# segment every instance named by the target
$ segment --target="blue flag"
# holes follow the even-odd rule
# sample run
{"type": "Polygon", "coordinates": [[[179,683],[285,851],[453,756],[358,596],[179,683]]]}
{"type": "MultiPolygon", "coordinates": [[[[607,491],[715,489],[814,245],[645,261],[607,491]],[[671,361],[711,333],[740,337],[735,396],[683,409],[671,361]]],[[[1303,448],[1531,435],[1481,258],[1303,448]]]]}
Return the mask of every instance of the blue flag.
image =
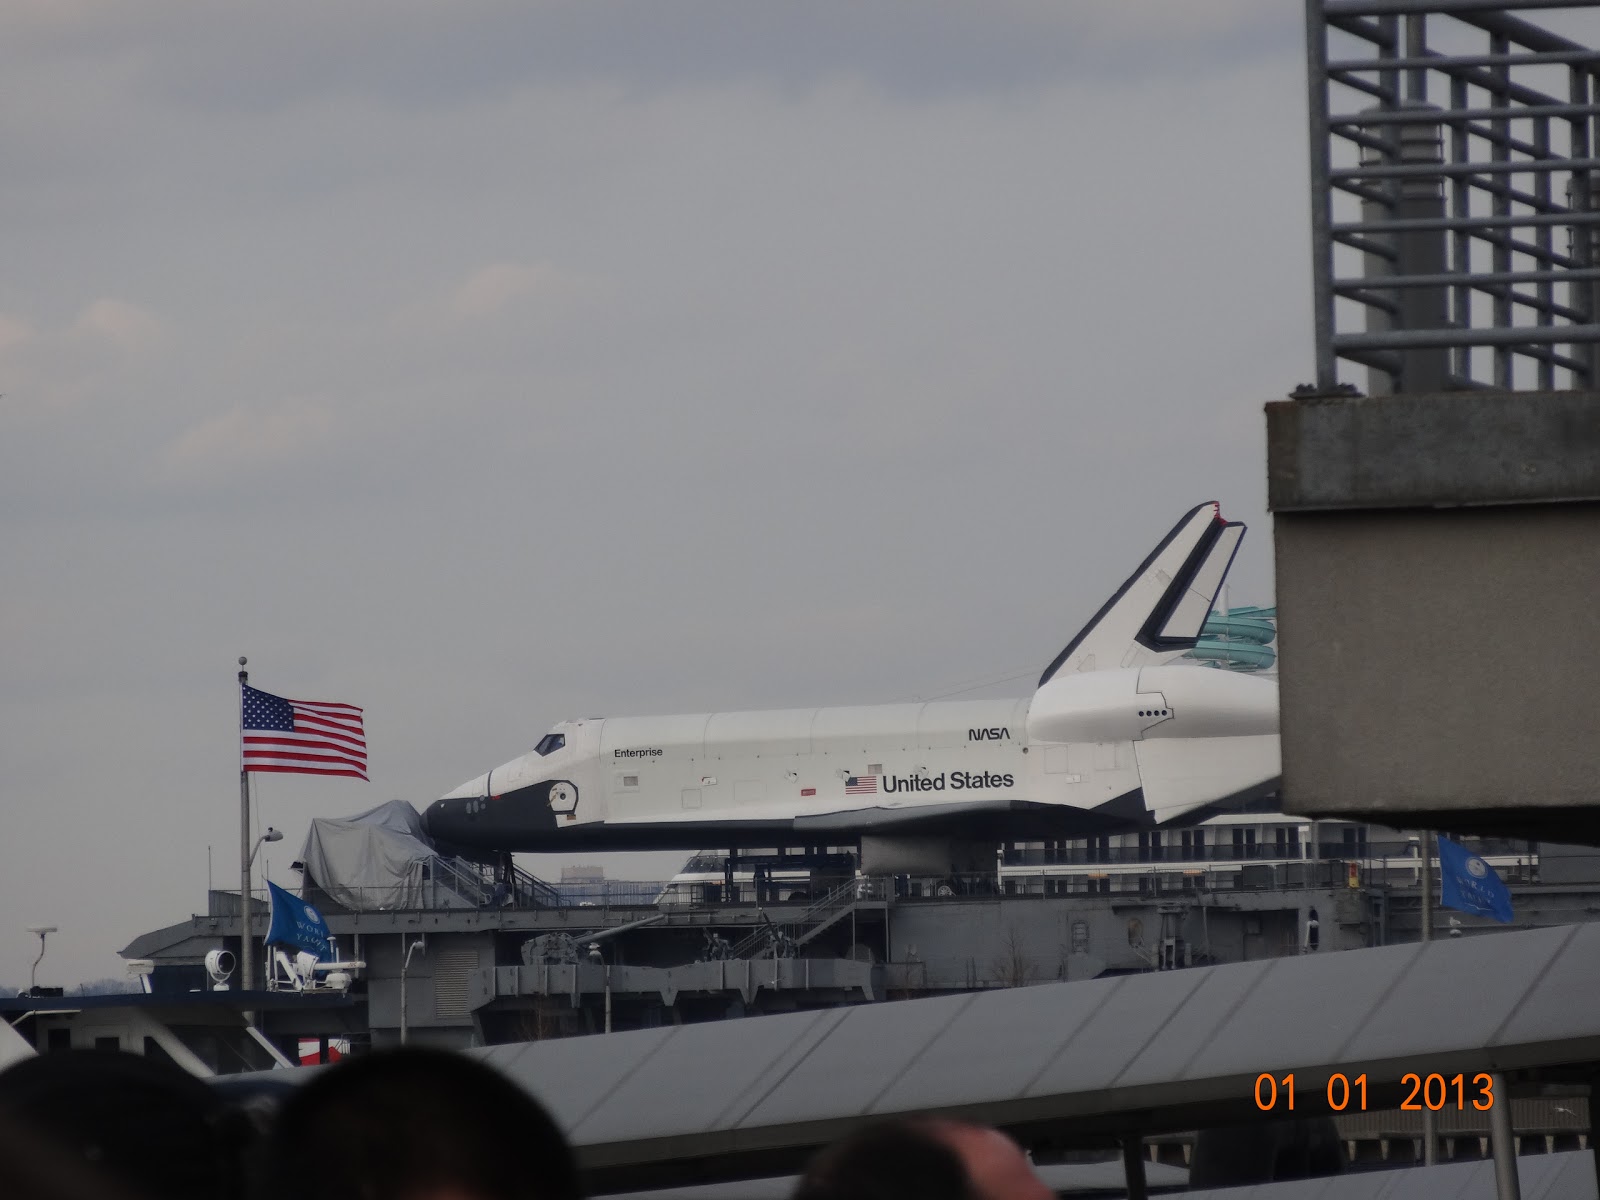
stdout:
{"type": "Polygon", "coordinates": [[[332,949],[329,930],[323,917],[315,907],[300,899],[268,880],[271,903],[271,920],[266,943],[291,946],[314,955],[318,961],[332,961],[332,949]]]}
{"type": "Polygon", "coordinates": [[[1437,839],[1441,878],[1441,902],[1444,906],[1508,923],[1513,919],[1512,901],[1509,892],[1494,870],[1485,860],[1454,841],[1440,835],[1437,839]]]}

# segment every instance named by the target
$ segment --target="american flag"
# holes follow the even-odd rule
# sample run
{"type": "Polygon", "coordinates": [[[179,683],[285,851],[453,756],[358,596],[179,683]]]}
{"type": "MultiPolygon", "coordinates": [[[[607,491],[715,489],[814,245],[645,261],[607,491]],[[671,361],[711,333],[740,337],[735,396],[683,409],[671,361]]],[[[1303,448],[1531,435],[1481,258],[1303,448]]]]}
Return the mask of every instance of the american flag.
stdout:
{"type": "MultiPolygon", "coordinates": [[[[315,1038],[299,1038],[298,1043],[298,1056],[302,1066],[317,1065],[322,1061],[320,1040],[315,1038]]],[[[350,1054],[350,1038],[328,1038],[326,1063],[336,1063],[350,1054]]]]}
{"type": "Polygon", "coordinates": [[[245,772],[278,772],[346,776],[367,779],[362,709],[342,703],[292,701],[243,685],[242,758],[245,772]]]}
{"type": "Polygon", "coordinates": [[[865,775],[861,776],[851,776],[846,779],[845,790],[847,795],[864,794],[876,794],[878,790],[878,777],[874,775],[865,775]]]}

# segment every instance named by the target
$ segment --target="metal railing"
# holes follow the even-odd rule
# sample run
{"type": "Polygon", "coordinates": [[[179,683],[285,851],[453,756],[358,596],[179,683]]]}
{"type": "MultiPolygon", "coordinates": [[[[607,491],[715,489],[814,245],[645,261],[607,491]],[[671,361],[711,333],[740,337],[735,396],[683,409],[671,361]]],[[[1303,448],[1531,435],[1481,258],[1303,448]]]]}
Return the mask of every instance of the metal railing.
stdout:
{"type": "MultiPolygon", "coordinates": [[[[1594,246],[1600,219],[1594,122],[1600,111],[1600,52],[1502,11],[1557,7],[1544,0],[1306,0],[1314,297],[1318,394],[1339,392],[1338,359],[1367,367],[1369,393],[1427,392],[1480,387],[1593,388],[1600,340],[1600,257],[1594,246]]],[[[1578,0],[1558,7],[1593,7],[1596,0],[1578,0]]]]}
{"type": "MultiPolygon", "coordinates": [[[[861,900],[927,902],[1002,896],[1160,895],[1184,892],[1322,888],[1347,885],[1354,866],[1359,887],[1417,887],[1420,868],[1416,841],[1401,839],[1357,843],[1321,842],[1316,862],[1304,857],[1301,845],[1287,858],[1276,844],[1259,843],[1252,854],[1230,844],[1202,847],[1205,857],[1195,858],[1196,847],[1056,847],[1007,850],[1003,870],[939,876],[858,876],[836,883],[824,896],[812,901],[807,882],[769,884],[764,895],[752,880],[735,882],[731,891],[724,885],[680,880],[654,881],[603,880],[591,883],[550,885],[525,874],[515,893],[495,900],[496,892],[469,871],[426,881],[420,910],[576,908],[599,924],[638,915],[639,910],[690,913],[742,908],[775,910],[786,936],[799,939],[833,914],[861,900]],[[1052,867],[1079,868],[1068,872],[1049,872],[1052,867]]],[[[1461,838],[1470,850],[1488,857],[1506,884],[1539,884],[1539,857],[1533,844],[1517,839],[1461,838]]],[[[347,910],[314,889],[307,897],[330,915],[350,911],[395,911],[377,903],[393,889],[372,889],[374,903],[347,910]]],[[[238,917],[237,891],[212,890],[208,898],[208,916],[238,917]]],[[[256,892],[256,921],[267,920],[266,892],[256,892]]]]}
{"type": "Polygon", "coordinates": [[[759,927],[731,948],[728,958],[767,957],[790,957],[817,934],[843,916],[861,899],[867,898],[867,880],[850,879],[839,884],[792,919],[779,925],[768,919],[759,927]]]}
{"type": "MultiPolygon", "coordinates": [[[[427,863],[417,904],[410,906],[420,911],[499,908],[531,909],[561,907],[567,902],[555,887],[514,866],[509,878],[495,874],[493,869],[471,860],[441,857],[427,863]]],[[[396,886],[341,887],[338,892],[356,903],[343,903],[312,882],[301,887],[304,898],[325,913],[396,911],[396,886]]],[[[240,910],[238,890],[212,890],[208,894],[208,915],[238,917],[240,910]]],[[[270,911],[270,897],[265,889],[252,889],[252,900],[257,920],[263,920],[270,911]]]]}
{"type": "MultiPolygon", "coordinates": [[[[1007,875],[1001,883],[1004,896],[1078,896],[1145,897],[1200,893],[1324,890],[1332,888],[1383,888],[1404,890],[1420,888],[1420,858],[1396,859],[1295,861],[1232,864],[1221,868],[1194,864],[1145,864],[1145,869],[1112,874],[1088,872],[1068,875],[1007,875]]],[[[1524,859],[1502,864],[1495,869],[1507,885],[1539,884],[1538,863],[1524,859]]],[[[993,891],[993,876],[973,882],[969,894],[982,894],[984,886],[993,891]]],[[[937,890],[920,898],[948,899],[947,892],[937,890]]]]}
{"type": "Polygon", "coordinates": [[[557,885],[564,904],[570,907],[597,908],[611,908],[652,907],[661,902],[672,881],[648,881],[603,880],[590,883],[557,885]]]}
{"type": "Polygon", "coordinates": [[[457,893],[470,905],[477,907],[503,907],[526,908],[561,907],[567,902],[558,888],[513,865],[508,877],[489,866],[464,858],[438,857],[430,861],[429,868],[433,882],[457,893]]]}
{"type": "MultiPolygon", "coordinates": [[[[1321,860],[1370,861],[1386,858],[1399,859],[1420,854],[1419,841],[1407,838],[1377,840],[1319,841],[1313,857],[1309,845],[1298,840],[1244,842],[1222,841],[1199,845],[1181,843],[1177,832],[1169,832],[1161,845],[1127,846],[1052,846],[1005,849],[1003,857],[1004,867],[1043,866],[1073,866],[1247,862],[1297,862],[1314,858],[1321,860]]],[[[1537,857],[1528,840],[1494,838],[1460,838],[1463,845],[1481,856],[1537,857]]]]}
{"type": "Polygon", "coordinates": [[[1223,843],[1199,846],[1176,844],[1166,844],[1154,846],[1058,847],[1007,849],[1002,860],[1006,867],[1059,865],[1067,866],[1119,865],[1168,862],[1275,861],[1299,860],[1305,857],[1300,842],[1282,843],[1223,843]]]}

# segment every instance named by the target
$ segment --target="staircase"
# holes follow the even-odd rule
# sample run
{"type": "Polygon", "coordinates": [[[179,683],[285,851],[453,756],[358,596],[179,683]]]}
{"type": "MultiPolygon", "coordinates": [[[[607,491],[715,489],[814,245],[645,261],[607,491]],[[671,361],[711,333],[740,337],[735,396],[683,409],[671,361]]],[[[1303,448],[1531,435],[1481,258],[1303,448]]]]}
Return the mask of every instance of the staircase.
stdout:
{"type": "Polygon", "coordinates": [[[562,907],[563,900],[556,888],[513,865],[510,880],[500,879],[494,867],[466,858],[440,856],[431,861],[434,889],[459,899],[460,904],[451,904],[445,896],[436,897],[436,906],[481,908],[490,907],[540,908],[562,907]]]}
{"type": "Polygon", "coordinates": [[[729,959],[769,957],[780,958],[795,957],[799,950],[855,910],[863,881],[852,879],[843,882],[806,908],[796,919],[777,925],[763,911],[761,925],[728,950],[729,959]]]}

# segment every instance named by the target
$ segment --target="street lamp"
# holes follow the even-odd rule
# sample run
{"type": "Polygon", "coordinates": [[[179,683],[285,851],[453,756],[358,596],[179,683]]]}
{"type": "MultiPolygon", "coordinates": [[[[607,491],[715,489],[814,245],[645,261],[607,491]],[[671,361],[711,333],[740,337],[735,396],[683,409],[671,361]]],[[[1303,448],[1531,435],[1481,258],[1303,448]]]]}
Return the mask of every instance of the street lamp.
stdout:
{"type": "Polygon", "coordinates": [[[38,956],[34,961],[30,977],[30,995],[37,995],[36,970],[45,955],[47,935],[58,931],[58,927],[50,926],[40,926],[38,927],[28,927],[28,932],[39,935],[40,941],[40,951],[38,956]]]}
{"type": "MultiPolygon", "coordinates": [[[[252,879],[251,875],[254,859],[263,842],[276,842],[282,840],[282,833],[270,826],[255,841],[248,854],[243,860],[241,875],[241,923],[240,956],[241,971],[240,988],[245,991],[252,990],[253,959],[251,918],[250,914],[252,879]]],[[[246,1013],[247,1024],[253,1021],[252,1014],[246,1013]]]]}
{"type": "Polygon", "coordinates": [[[250,854],[250,861],[252,865],[257,852],[263,842],[271,843],[281,841],[283,837],[282,833],[274,828],[269,826],[265,832],[258,836],[250,854]]]}
{"type": "Polygon", "coordinates": [[[407,1008],[406,977],[412,954],[419,950],[426,952],[425,942],[420,938],[410,943],[406,951],[400,973],[400,1045],[406,1044],[407,1038],[407,1008]]]}

